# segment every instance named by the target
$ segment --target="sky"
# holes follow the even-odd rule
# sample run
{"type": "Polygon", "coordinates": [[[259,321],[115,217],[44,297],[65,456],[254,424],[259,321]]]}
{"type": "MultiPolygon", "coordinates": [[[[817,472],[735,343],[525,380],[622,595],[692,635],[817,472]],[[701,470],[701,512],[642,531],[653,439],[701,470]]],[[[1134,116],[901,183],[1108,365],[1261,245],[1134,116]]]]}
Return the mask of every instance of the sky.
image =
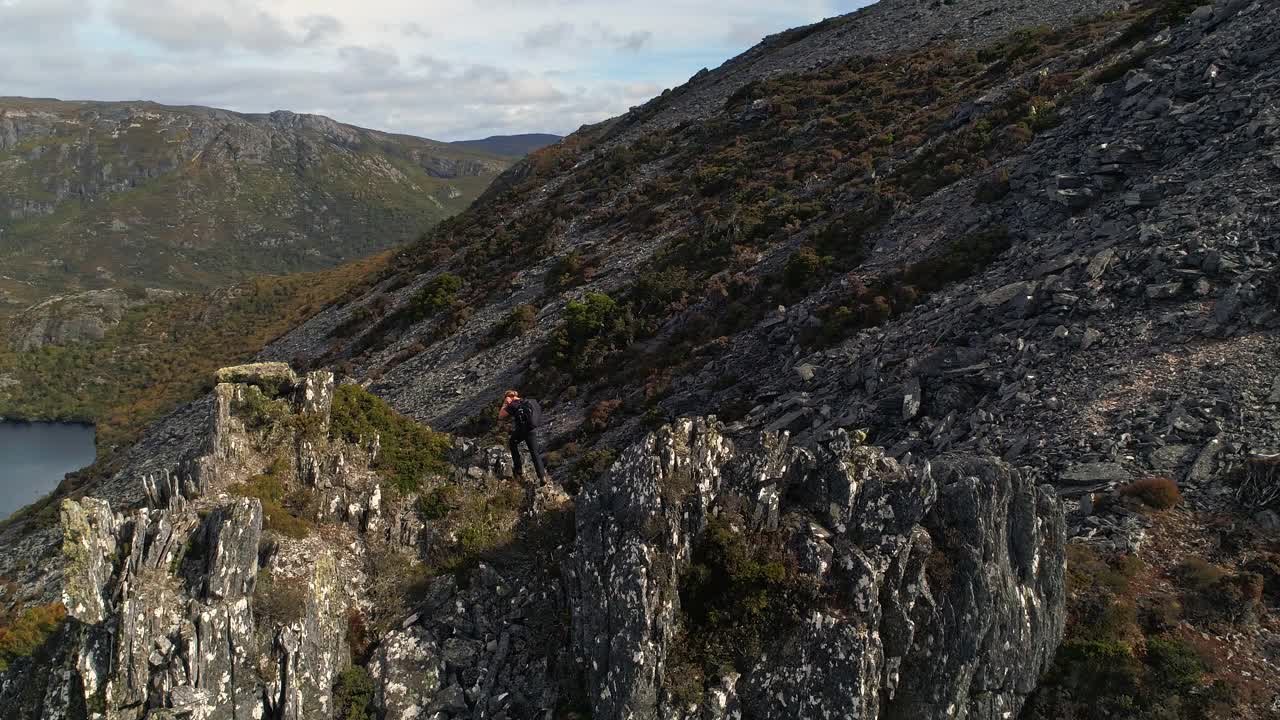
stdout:
{"type": "Polygon", "coordinates": [[[527,132],[569,133],[584,124],[608,118],[682,83],[703,67],[713,68],[772,33],[857,9],[871,0],[425,0],[0,0],[0,94],[78,100],[140,100],[219,107],[246,113],[280,109],[322,114],[356,125],[448,141],[527,132]]]}

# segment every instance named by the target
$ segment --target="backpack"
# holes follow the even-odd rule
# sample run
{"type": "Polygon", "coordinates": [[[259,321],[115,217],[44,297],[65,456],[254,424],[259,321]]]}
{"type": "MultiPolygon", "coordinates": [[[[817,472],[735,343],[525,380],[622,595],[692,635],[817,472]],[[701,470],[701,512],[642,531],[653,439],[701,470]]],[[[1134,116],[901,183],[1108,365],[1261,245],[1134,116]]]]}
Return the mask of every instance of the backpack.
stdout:
{"type": "Polygon", "coordinates": [[[517,430],[525,433],[542,425],[542,413],[540,405],[535,399],[522,399],[514,404],[513,413],[517,430]]]}

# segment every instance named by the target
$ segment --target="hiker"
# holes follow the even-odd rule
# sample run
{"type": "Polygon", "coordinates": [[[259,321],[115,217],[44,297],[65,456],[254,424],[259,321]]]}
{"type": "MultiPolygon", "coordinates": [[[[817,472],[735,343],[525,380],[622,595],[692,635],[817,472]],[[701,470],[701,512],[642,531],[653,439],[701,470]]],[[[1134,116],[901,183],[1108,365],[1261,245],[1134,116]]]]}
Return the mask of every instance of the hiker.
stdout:
{"type": "Polygon", "coordinates": [[[521,399],[517,391],[511,389],[505,393],[503,406],[499,413],[499,418],[511,418],[513,426],[508,445],[512,454],[515,478],[523,480],[523,461],[519,446],[522,441],[526,444],[532,458],[535,471],[540,483],[545,483],[547,478],[540,451],[537,429],[542,423],[540,404],[534,399],[521,399]]]}

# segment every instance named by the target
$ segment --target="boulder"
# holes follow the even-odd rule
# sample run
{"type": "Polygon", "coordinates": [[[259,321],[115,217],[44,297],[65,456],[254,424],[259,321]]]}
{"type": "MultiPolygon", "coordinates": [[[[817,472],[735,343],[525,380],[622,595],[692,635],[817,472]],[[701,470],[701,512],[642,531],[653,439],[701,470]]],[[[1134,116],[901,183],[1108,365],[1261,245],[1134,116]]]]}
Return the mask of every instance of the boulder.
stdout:
{"type": "Polygon", "coordinates": [[[1024,281],[1009,284],[997,289],[979,296],[977,302],[983,307],[991,309],[1000,307],[1020,297],[1029,297],[1035,294],[1037,287],[1037,283],[1033,281],[1024,281]]]}
{"type": "Polygon", "coordinates": [[[902,419],[908,421],[916,417],[920,410],[922,401],[922,391],[921,384],[918,378],[911,378],[904,386],[903,392],[902,419]]]}
{"type": "Polygon", "coordinates": [[[1075,465],[1062,472],[1058,478],[1059,482],[1068,485],[1093,485],[1127,481],[1131,479],[1130,473],[1117,463],[1097,462],[1075,465]]]}
{"type": "Polygon", "coordinates": [[[1154,470],[1167,472],[1179,469],[1189,461],[1196,451],[1193,446],[1180,444],[1161,446],[1150,453],[1150,463],[1154,470]]]}

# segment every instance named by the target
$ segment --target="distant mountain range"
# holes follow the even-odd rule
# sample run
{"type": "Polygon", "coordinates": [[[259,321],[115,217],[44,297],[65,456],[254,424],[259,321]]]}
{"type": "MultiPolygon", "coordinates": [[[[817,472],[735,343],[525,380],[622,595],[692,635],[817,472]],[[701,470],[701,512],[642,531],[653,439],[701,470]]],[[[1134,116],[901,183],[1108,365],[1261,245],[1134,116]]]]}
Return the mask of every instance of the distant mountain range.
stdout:
{"type": "Polygon", "coordinates": [[[170,107],[147,102],[66,102],[46,99],[0,98],[0,315],[7,315],[59,293],[116,288],[159,288],[184,291],[205,290],[259,274],[320,270],[403,243],[470,204],[514,159],[486,149],[358,128],[318,116],[279,112],[256,116],[202,107],[170,107]]]}
{"type": "Polygon", "coordinates": [[[534,133],[505,136],[494,136],[477,140],[458,141],[450,144],[508,157],[522,157],[545,147],[559,142],[563,137],[554,134],[534,133]]]}

